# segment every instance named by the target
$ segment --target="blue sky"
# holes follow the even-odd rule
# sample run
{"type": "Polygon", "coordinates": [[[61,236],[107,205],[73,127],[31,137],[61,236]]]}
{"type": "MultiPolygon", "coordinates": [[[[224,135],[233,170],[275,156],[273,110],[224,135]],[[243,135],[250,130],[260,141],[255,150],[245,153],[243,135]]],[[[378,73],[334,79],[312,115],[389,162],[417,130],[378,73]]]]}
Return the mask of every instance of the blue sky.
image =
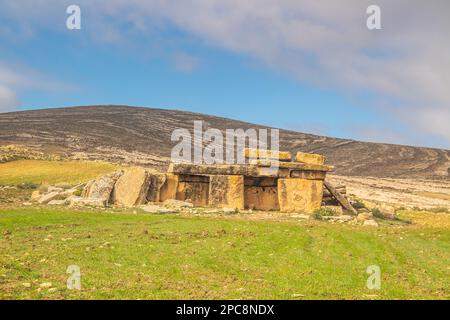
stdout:
{"type": "MultiPolygon", "coordinates": [[[[349,1],[348,6],[331,16],[326,5],[307,8],[295,7],[300,17],[290,17],[292,24],[303,22],[300,13],[316,24],[311,33],[316,33],[314,39],[285,30],[278,17],[264,11],[258,15],[235,2],[233,7],[208,12],[210,6],[200,1],[193,1],[205,13],[197,17],[182,8],[175,14],[159,2],[130,1],[128,5],[120,1],[112,1],[105,14],[99,1],[80,3],[82,14],[82,30],[67,30],[65,26],[67,2],[63,1],[56,6],[49,1],[39,1],[38,9],[32,10],[33,4],[24,0],[22,9],[0,0],[0,110],[6,111],[78,105],[119,104],[188,110],[300,131],[347,138],[449,148],[450,140],[446,126],[440,123],[449,115],[448,96],[409,75],[410,70],[401,70],[404,59],[414,61],[425,70],[443,69],[427,63],[426,58],[441,59],[441,53],[425,52],[416,57],[410,51],[422,44],[421,33],[414,42],[407,36],[403,47],[391,42],[402,38],[403,25],[391,24],[396,38],[390,38],[385,30],[368,32],[364,24],[366,16],[363,5],[349,1]],[[267,33],[265,22],[271,22],[278,33],[272,38],[267,33]],[[345,22],[357,19],[360,30],[353,34],[354,24],[345,22]],[[330,45],[330,36],[340,38],[330,45]],[[335,31],[334,23],[338,23],[341,30],[335,31]],[[1,102],[2,87],[4,94],[3,106],[1,102]],[[428,89],[420,92],[414,88],[428,89]]],[[[432,82],[446,81],[440,73],[429,72],[432,82]]],[[[285,6],[273,8],[292,12],[287,1],[285,6]]],[[[387,14],[399,11],[386,5],[387,14]]],[[[437,30],[450,31],[444,26],[436,24],[437,30]]]]}

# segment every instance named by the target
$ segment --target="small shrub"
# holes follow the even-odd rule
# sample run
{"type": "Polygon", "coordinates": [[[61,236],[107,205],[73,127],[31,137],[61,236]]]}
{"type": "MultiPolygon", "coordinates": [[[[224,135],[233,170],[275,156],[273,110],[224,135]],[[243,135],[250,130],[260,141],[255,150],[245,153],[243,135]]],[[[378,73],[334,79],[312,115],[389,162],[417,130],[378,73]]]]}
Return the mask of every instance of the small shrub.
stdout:
{"type": "Polygon", "coordinates": [[[82,190],[78,189],[72,194],[76,196],[81,196],[82,192],[82,190]]]}
{"type": "Polygon", "coordinates": [[[371,211],[372,215],[376,218],[384,219],[384,216],[380,209],[376,208],[373,208],[371,211]]]}
{"type": "Polygon", "coordinates": [[[448,208],[444,207],[437,207],[433,208],[430,208],[428,211],[435,213],[448,213],[450,212],[448,208]]]}
{"type": "Polygon", "coordinates": [[[19,184],[18,183],[17,188],[25,190],[37,189],[38,187],[38,185],[32,182],[24,182],[19,184]]]}
{"type": "Polygon", "coordinates": [[[312,216],[313,216],[314,219],[320,220],[325,216],[335,216],[336,214],[335,210],[334,210],[331,208],[322,208],[315,210],[312,216]]]}
{"type": "Polygon", "coordinates": [[[356,210],[363,209],[367,208],[365,204],[361,201],[360,200],[356,200],[353,204],[352,202],[352,205],[356,210]]]}

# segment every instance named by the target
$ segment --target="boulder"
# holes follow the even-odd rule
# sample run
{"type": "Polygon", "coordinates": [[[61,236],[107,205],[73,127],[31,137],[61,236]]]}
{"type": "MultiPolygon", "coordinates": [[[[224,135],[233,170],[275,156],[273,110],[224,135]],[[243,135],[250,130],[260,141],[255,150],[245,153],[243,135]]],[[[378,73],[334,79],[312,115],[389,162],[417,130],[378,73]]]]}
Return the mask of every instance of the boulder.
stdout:
{"type": "Polygon", "coordinates": [[[134,167],[129,169],[123,173],[117,181],[114,188],[113,195],[113,200],[114,204],[121,206],[130,207],[137,205],[144,204],[147,200],[147,196],[150,184],[151,173],[147,170],[143,168],[138,167],[134,167]]]}
{"type": "Polygon", "coordinates": [[[364,221],[372,219],[373,217],[372,213],[368,212],[362,212],[364,213],[359,213],[356,218],[359,221],[364,221]]]}
{"type": "Polygon", "coordinates": [[[378,223],[374,220],[370,219],[369,220],[365,220],[363,223],[363,226],[376,227],[378,227],[378,223]]]}
{"type": "Polygon", "coordinates": [[[41,196],[38,201],[39,204],[46,204],[51,201],[57,199],[59,196],[60,198],[60,193],[56,191],[52,191],[54,192],[47,193],[41,196]]]}
{"type": "Polygon", "coordinates": [[[32,192],[30,200],[33,201],[38,201],[40,199],[41,195],[39,191],[37,190],[36,190],[32,192]]]}
{"type": "Polygon", "coordinates": [[[82,196],[86,198],[93,198],[106,199],[108,205],[111,198],[112,192],[117,181],[123,173],[119,171],[120,172],[115,172],[101,177],[97,179],[90,181],[85,187],[83,191],[82,196]]]}

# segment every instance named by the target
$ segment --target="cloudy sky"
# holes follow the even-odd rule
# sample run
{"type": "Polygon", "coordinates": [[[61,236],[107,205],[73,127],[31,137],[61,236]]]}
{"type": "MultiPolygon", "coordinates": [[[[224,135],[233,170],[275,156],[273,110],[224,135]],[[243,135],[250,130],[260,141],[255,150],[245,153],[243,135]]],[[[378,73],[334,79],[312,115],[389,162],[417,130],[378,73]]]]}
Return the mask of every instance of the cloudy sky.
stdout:
{"type": "Polygon", "coordinates": [[[101,104],[122,104],[187,110],[223,116],[306,132],[363,140],[450,148],[450,0],[417,1],[413,0],[317,0],[313,1],[295,0],[111,0],[107,1],[91,0],[0,0],[0,112],[50,107],[101,104]],[[81,7],[81,30],[67,30],[66,25],[66,9],[71,3],[81,7]],[[368,30],[366,8],[374,3],[381,8],[381,30],[368,30]]]}

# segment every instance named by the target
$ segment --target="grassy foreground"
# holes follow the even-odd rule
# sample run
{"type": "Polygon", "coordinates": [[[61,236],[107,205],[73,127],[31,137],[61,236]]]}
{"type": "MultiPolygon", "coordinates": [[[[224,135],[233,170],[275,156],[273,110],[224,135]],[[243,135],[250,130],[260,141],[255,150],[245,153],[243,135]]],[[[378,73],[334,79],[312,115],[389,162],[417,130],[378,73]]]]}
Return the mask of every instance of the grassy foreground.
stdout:
{"type": "Polygon", "coordinates": [[[72,184],[74,183],[85,182],[98,176],[117,170],[119,167],[115,165],[103,162],[75,161],[58,161],[36,160],[19,160],[0,164],[0,185],[16,185],[21,183],[48,184],[67,183],[72,184]]]}
{"type": "Polygon", "coordinates": [[[0,299],[70,299],[75,298],[98,299],[195,299],[217,298],[230,299],[410,299],[450,298],[450,231],[448,227],[449,215],[441,215],[447,223],[437,226],[425,224],[401,225],[383,225],[377,229],[315,221],[251,221],[233,217],[190,217],[114,211],[82,212],[44,208],[0,209],[0,299]],[[366,268],[371,265],[379,265],[382,273],[381,290],[370,290],[366,288],[367,275],[366,268]],[[81,272],[81,291],[66,289],[68,265],[79,265],[81,272]],[[51,282],[52,289],[39,287],[44,282],[51,282]]]}

